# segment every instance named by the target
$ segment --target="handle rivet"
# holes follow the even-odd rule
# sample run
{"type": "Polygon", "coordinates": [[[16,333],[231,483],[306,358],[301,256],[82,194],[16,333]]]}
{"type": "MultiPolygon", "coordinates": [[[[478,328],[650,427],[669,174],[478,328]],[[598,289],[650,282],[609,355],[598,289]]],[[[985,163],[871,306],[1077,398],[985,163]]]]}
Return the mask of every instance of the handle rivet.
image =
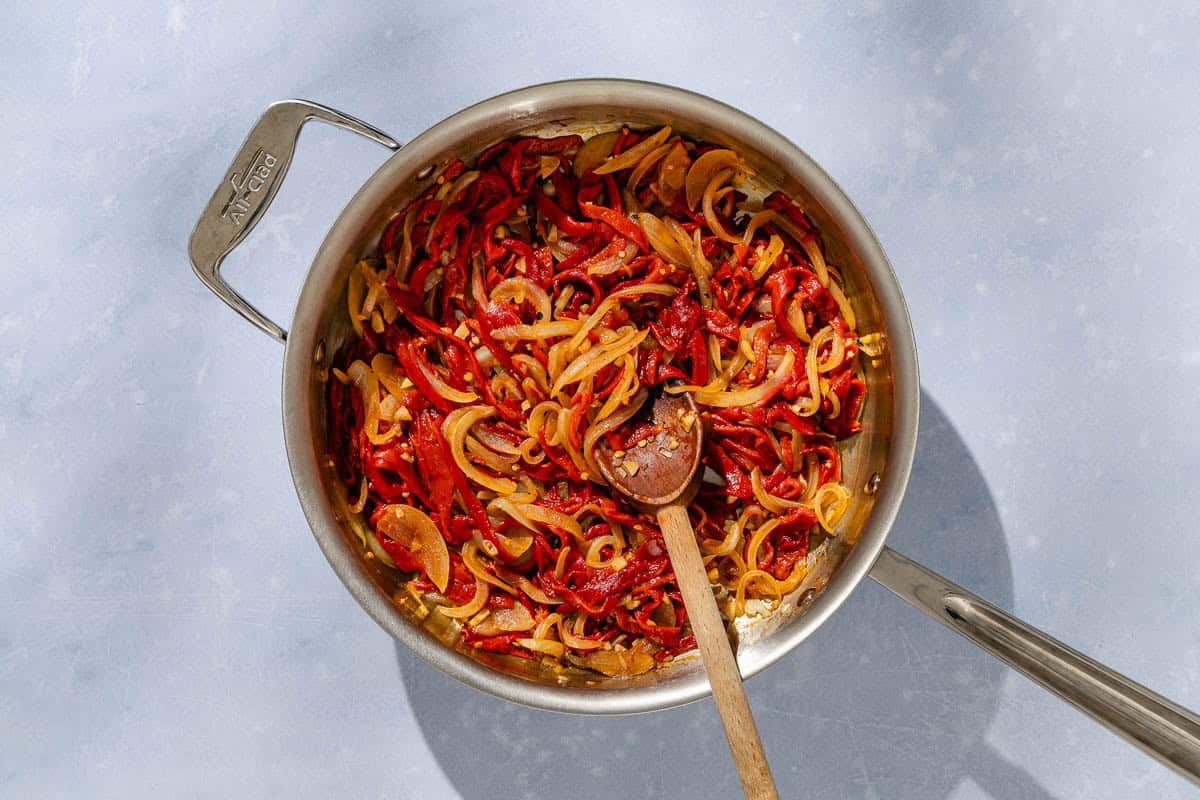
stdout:
{"type": "Polygon", "coordinates": [[[871,496],[875,495],[877,492],[881,482],[881,477],[879,472],[874,472],[867,481],[864,487],[864,494],[871,496]]]}
{"type": "Polygon", "coordinates": [[[322,337],[318,342],[315,348],[313,357],[314,363],[319,364],[324,360],[326,349],[325,341],[322,337]]]}
{"type": "Polygon", "coordinates": [[[436,164],[429,164],[416,173],[416,178],[419,180],[423,180],[427,178],[432,174],[436,167],[436,164]]]}

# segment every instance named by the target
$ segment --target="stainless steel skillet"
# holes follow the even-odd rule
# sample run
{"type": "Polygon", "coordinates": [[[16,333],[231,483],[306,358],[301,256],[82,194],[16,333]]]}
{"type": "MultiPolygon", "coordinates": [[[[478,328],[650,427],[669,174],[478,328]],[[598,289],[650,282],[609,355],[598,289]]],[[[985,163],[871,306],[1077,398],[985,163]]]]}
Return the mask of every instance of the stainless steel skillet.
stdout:
{"type": "Polygon", "coordinates": [[[360,255],[373,249],[386,222],[452,158],[468,159],[493,142],[515,135],[589,134],[618,127],[672,125],[679,133],[736,148],[769,186],[781,188],[803,203],[823,233],[830,262],[841,266],[862,333],[882,333],[884,351],[863,365],[868,388],[862,431],[846,454],[846,478],[856,497],[842,524],[847,533],[828,544],[811,576],[770,618],[741,630],[737,657],[743,676],[750,677],[798,646],[839,607],[856,585],[868,575],[930,616],[979,645],[1192,780],[1200,784],[1200,718],[1022,622],[885,546],[907,484],[916,441],[919,389],[916,353],[908,314],[896,277],[866,222],[835,183],[803,151],[764,124],[718,101],[676,88],[631,80],[571,80],[535,86],[491,98],[441,121],[404,146],[368,124],[316,103],[294,100],[272,104],[252,130],[194,230],[188,250],[196,275],[219,297],[262,331],[286,344],[283,375],[283,421],[288,456],[299,499],[314,535],[331,565],[361,606],[389,633],[430,664],[472,686],[513,701],[545,709],[588,714],[622,714],[665,708],[698,699],[710,691],[700,664],[687,660],[634,678],[608,679],[589,673],[557,673],[526,661],[457,647],[452,632],[436,614],[423,618],[394,573],[361,555],[343,492],[327,463],[321,371],[350,333],[343,311],[346,273],[360,255]],[[351,200],[329,230],[304,281],[289,333],[264,316],[225,283],[218,272],[222,260],[250,231],[268,207],[287,170],[301,125],[309,119],[320,119],[368,137],[394,151],[351,200]]]}

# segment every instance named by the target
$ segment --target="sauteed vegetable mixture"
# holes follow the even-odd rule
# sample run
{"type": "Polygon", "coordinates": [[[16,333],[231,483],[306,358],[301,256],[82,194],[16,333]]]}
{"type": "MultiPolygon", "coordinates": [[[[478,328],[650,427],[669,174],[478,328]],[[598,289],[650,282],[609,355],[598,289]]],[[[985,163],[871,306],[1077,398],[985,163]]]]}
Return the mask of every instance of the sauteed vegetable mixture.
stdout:
{"type": "Polygon", "coordinates": [[[473,163],[453,162],[385,227],[376,253],[351,269],[347,289],[348,311],[356,336],[340,350],[328,378],[329,455],[347,491],[366,553],[412,576],[406,586],[424,609],[459,622],[463,645],[621,676],[644,672],[695,647],[657,523],[607,487],[592,454],[602,437],[618,452],[653,446],[669,456],[679,443],[631,420],[652,387],[693,392],[701,414],[683,425],[705,425],[704,482],[689,511],[724,615],[766,612],[807,576],[815,543],[832,535],[852,496],[842,482],[838,442],[856,433],[865,390],[856,359],[873,344],[858,337],[838,270],[825,261],[820,231],[789,196],[757,191],[749,169],[736,152],[683,138],[664,129],[507,140],[486,149],[473,163]]]}

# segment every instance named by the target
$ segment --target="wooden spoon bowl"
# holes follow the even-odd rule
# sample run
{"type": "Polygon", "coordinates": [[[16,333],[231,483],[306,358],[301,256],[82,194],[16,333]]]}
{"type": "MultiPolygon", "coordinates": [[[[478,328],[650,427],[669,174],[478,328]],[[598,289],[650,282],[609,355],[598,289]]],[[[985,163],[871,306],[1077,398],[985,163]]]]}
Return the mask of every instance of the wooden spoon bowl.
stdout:
{"type": "Polygon", "coordinates": [[[598,443],[595,450],[596,462],[607,483],[643,508],[656,513],[684,604],[706,669],[745,796],[757,800],[777,800],[778,796],[748,702],[723,620],[720,615],[686,508],[698,486],[698,471],[703,443],[703,428],[694,399],[687,393],[672,394],[661,391],[622,427],[627,444],[624,450],[614,450],[605,439],[598,443]]]}
{"type": "Polygon", "coordinates": [[[625,428],[644,434],[624,450],[614,450],[604,437],[596,444],[595,457],[602,474],[608,483],[643,507],[654,510],[680,499],[690,500],[694,493],[702,449],[703,431],[698,410],[691,395],[687,393],[675,394],[662,392],[645,403],[636,415],[625,424],[625,428]]]}

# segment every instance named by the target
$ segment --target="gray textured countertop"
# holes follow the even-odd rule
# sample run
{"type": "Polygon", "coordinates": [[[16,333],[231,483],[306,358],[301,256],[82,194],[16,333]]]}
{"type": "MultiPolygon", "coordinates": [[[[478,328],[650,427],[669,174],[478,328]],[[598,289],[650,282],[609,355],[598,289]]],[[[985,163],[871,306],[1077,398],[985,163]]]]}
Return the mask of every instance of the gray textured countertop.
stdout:
{"type": "MultiPolygon", "coordinates": [[[[873,3],[766,4],[756,10],[556,4],[333,8],[339,4],[211,9],[178,3],[6,10],[1,159],[10,187],[0,206],[0,490],[0,795],[7,797],[730,797],[737,787],[711,702],[632,719],[562,717],[508,705],[451,682],[398,649],[358,608],[317,551],[294,497],[280,434],[280,348],[222,307],[189,273],[184,247],[195,218],[255,117],[271,100],[298,95],[343,108],[405,140],[466,104],[514,87],[561,77],[616,75],[665,81],[713,95],[758,116],[803,146],[838,179],[876,229],[910,301],[922,362],[924,411],[915,474],[893,545],[1182,704],[1200,708],[1200,556],[1196,547],[1200,466],[1200,12],[1150,3],[1126,15],[1085,4],[891,7],[873,3]]],[[[1184,781],[873,585],[864,585],[817,636],[748,686],[784,796],[815,798],[1178,798],[1192,795],[1184,781]]],[[[375,146],[326,127],[305,132],[291,176],[265,221],[227,266],[230,280],[279,320],[287,319],[306,265],[336,212],[385,155],[375,146]]]]}

